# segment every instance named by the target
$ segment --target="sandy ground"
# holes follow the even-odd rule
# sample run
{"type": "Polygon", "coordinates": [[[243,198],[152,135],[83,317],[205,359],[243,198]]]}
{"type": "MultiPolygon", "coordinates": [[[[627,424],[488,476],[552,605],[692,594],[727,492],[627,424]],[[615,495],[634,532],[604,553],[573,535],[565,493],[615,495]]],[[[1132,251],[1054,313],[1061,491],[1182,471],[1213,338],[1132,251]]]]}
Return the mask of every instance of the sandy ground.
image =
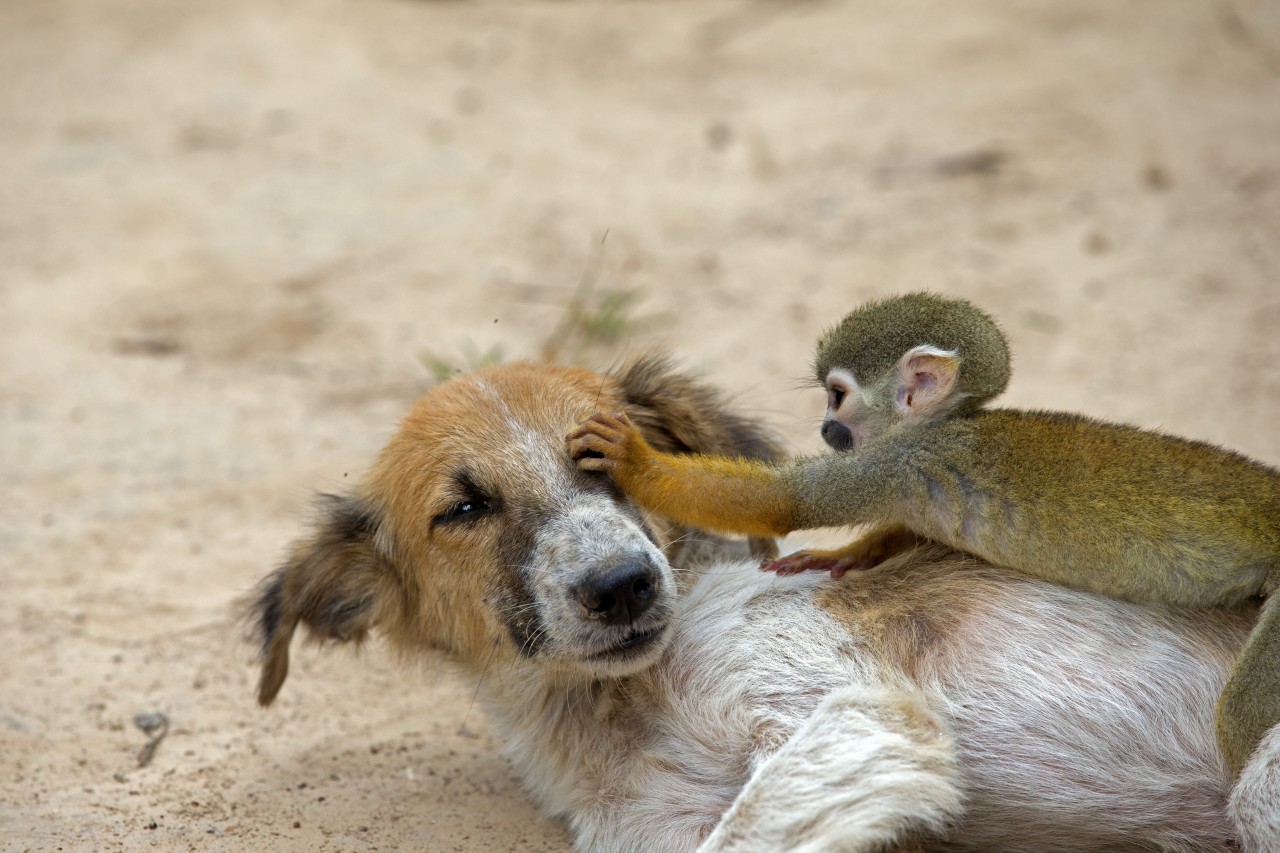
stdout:
{"type": "Polygon", "coordinates": [[[267,712],[253,705],[253,668],[232,607],[302,530],[310,493],[352,481],[430,377],[426,352],[462,363],[499,344],[508,356],[535,355],[587,269],[601,291],[636,292],[634,335],[585,355],[599,367],[624,351],[663,345],[762,414],[799,450],[815,449],[819,394],[800,387],[815,334],[851,306],[873,295],[924,287],[973,297],[1003,318],[1017,355],[1010,404],[1077,409],[1216,441],[1280,464],[1280,5],[1265,0],[1128,2],[561,2],[512,5],[396,0],[8,0],[0,5],[0,455],[0,837],[6,850],[564,850],[568,835],[526,804],[473,697],[476,685],[437,660],[401,669],[374,643],[360,655],[303,650],[279,702],[267,712]],[[150,766],[139,768],[137,714],[159,710],[173,721],[150,766]]]}

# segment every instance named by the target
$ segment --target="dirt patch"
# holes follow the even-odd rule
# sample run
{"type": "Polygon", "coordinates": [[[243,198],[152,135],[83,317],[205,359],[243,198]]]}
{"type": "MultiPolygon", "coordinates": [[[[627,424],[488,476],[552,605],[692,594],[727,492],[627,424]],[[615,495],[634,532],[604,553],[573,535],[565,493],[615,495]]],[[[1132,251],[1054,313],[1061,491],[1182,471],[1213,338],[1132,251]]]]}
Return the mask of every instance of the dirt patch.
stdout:
{"type": "Polygon", "coordinates": [[[358,656],[304,649],[275,708],[254,707],[252,656],[231,616],[234,601],[270,569],[302,528],[311,492],[349,484],[431,376],[432,358],[536,354],[593,262],[601,287],[640,294],[630,316],[655,321],[621,347],[666,346],[771,421],[798,450],[817,450],[818,394],[801,389],[815,336],[856,302],[922,286],[975,298],[1004,321],[1016,354],[1010,404],[1074,409],[1208,439],[1280,464],[1280,86],[1280,12],[1266,1],[1041,4],[1014,2],[459,3],[260,0],[181,5],[153,0],[10,0],[0,13],[0,444],[6,480],[0,507],[0,645],[0,823],[8,850],[561,850],[564,829],[538,816],[517,788],[469,683],[440,660],[401,670],[374,643],[358,656]],[[136,758],[150,736],[133,719],[158,711],[170,724],[146,768],[136,758]]]}

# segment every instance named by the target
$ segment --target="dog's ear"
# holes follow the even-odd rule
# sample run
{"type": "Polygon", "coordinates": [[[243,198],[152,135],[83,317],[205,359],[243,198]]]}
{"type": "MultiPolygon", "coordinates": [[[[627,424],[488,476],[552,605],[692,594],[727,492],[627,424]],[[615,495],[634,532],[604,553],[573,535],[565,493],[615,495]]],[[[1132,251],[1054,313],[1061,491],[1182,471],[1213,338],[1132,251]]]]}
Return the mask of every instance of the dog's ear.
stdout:
{"type": "Polygon", "coordinates": [[[650,354],[631,361],[612,375],[622,389],[628,415],[645,436],[647,441],[658,450],[674,453],[698,453],[774,461],[782,460],[784,454],[777,442],[762,423],[733,413],[717,391],[673,367],[668,359],[650,354]]]}
{"type": "Polygon", "coordinates": [[[307,626],[312,636],[322,640],[359,643],[377,620],[378,601],[396,580],[391,565],[380,555],[375,544],[377,517],[357,499],[328,495],[322,496],[321,517],[314,536],[296,544],[288,561],[262,583],[253,598],[248,614],[260,645],[262,666],[257,699],[264,707],[272,702],[288,674],[290,643],[299,621],[307,626]]]}

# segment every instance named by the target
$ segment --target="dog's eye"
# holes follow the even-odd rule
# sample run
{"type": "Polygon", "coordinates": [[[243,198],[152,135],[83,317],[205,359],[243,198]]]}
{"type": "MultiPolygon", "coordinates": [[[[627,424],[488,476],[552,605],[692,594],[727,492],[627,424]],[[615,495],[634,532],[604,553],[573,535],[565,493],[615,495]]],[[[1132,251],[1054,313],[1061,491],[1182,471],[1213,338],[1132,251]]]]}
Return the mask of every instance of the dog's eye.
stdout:
{"type": "Polygon", "coordinates": [[[450,507],[434,519],[434,523],[447,523],[455,521],[472,519],[487,512],[492,508],[490,502],[481,498],[473,498],[458,502],[450,507]]]}

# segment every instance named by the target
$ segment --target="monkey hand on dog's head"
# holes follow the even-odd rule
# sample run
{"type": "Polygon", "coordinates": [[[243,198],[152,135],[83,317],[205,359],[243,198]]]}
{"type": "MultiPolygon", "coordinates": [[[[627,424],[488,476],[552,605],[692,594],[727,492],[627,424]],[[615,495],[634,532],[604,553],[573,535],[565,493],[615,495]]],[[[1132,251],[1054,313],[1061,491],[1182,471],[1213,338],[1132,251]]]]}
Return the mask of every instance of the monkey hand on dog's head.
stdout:
{"type": "Polygon", "coordinates": [[[648,456],[655,453],[626,415],[620,412],[605,413],[600,412],[593,415],[566,436],[569,451],[581,470],[603,472],[608,473],[625,491],[628,482],[638,476],[648,456]]]}
{"type": "Polygon", "coordinates": [[[673,454],[661,452],[650,446],[624,412],[594,414],[567,435],[568,450],[582,470],[607,473],[634,502],[684,524],[702,529],[764,537],[784,535],[798,528],[789,508],[794,505],[777,467],[756,460],[699,454],[673,454]]]}

